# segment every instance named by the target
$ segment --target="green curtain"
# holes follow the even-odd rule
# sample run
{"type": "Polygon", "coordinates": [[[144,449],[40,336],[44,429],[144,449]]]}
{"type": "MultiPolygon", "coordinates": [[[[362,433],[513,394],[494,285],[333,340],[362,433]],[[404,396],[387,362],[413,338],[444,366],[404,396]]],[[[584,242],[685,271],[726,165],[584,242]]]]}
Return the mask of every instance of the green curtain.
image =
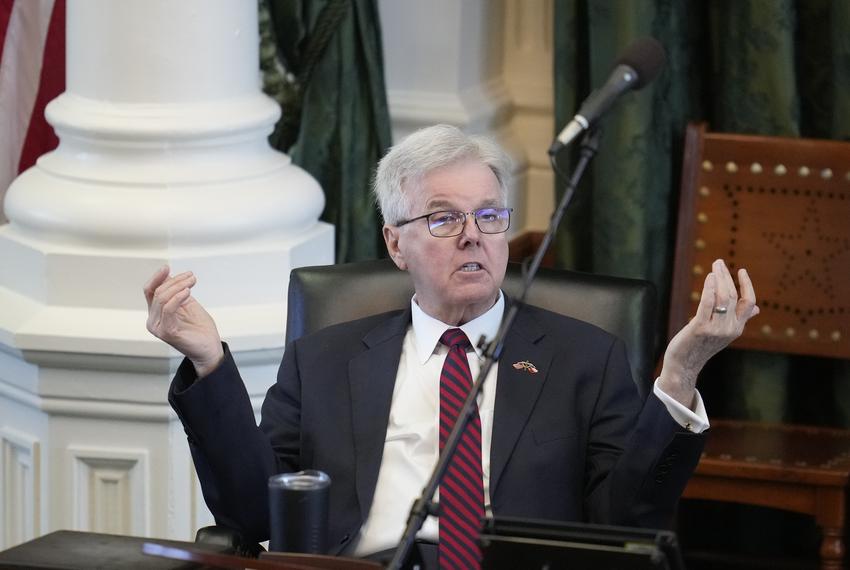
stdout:
{"type": "MultiPolygon", "coordinates": [[[[715,0],[708,2],[669,0],[555,0],[555,91],[556,125],[565,125],[591,87],[603,83],[620,51],[637,37],[652,35],[664,45],[669,61],[658,79],[643,90],[623,98],[603,122],[602,147],[557,238],[557,254],[560,265],[595,272],[651,279],[658,287],[664,301],[669,293],[684,129],[688,120],[707,120],[712,130],[758,134],[847,139],[850,135],[850,5],[845,0],[715,0]]],[[[801,422],[850,427],[850,366],[845,360],[792,358],[774,354],[725,351],[710,363],[700,384],[710,415],[801,422]],[[786,382],[795,373],[813,379],[803,385],[786,382]]]]}
{"type": "Polygon", "coordinates": [[[337,263],[385,256],[380,219],[370,192],[371,178],[375,165],[391,144],[390,126],[383,72],[380,22],[376,0],[260,0],[261,66],[265,91],[281,103],[283,115],[270,138],[272,145],[289,154],[295,163],[305,169],[319,181],[325,193],[326,205],[322,218],[335,226],[337,263]]]}
{"type": "MultiPolygon", "coordinates": [[[[717,0],[710,2],[683,2],[676,0],[555,0],[555,63],[556,125],[565,125],[590,88],[603,83],[620,51],[638,36],[652,35],[664,45],[669,61],[658,79],[643,90],[623,98],[603,122],[602,147],[557,239],[559,264],[583,270],[651,279],[665,298],[669,292],[684,128],[687,120],[707,120],[714,130],[748,133],[825,138],[848,138],[850,129],[850,3],[837,0],[717,0]]],[[[788,405],[793,389],[782,380],[798,367],[788,358],[771,354],[753,354],[743,358],[731,352],[718,359],[726,365],[715,373],[748,381],[729,381],[719,405],[725,415],[775,420],[799,419],[800,413],[788,405]]],[[[850,426],[850,400],[828,399],[813,422],[850,426]]],[[[850,392],[847,363],[829,360],[826,366],[834,371],[820,381],[836,392],[850,392]]]]}

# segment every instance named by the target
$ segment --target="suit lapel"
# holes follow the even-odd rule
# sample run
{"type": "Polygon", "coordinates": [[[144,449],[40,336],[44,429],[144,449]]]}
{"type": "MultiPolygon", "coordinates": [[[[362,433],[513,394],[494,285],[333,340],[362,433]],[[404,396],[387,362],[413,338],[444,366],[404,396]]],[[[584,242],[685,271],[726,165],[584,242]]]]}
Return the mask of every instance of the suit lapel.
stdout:
{"type": "Polygon", "coordinates": [[[404,338],[410,319],[410,308],[400,314],[391,318],[368,333],[362,340],[367,349],[349,362],[349,378],[351,393],[352,416],[356,463],[355,483],[362,517],[366,518],[373,498],[379,472],[386,435],[393,392],[404,338]]]}
{"type": "Polygon", "coordinates": [[[527,423],[544,383],[548,377],[553,353],[537,344],[544,334],[534,322],[521,310],[518,314],[513,326],[507,337],[501,359],[499,363],[490,458],[490,496],[494,497],[502,473],[522,431],[527,423]],[[512,365],[525,361],[532,363],[539,372],[533,373],[524,368],[517,369],[512,365]]]}

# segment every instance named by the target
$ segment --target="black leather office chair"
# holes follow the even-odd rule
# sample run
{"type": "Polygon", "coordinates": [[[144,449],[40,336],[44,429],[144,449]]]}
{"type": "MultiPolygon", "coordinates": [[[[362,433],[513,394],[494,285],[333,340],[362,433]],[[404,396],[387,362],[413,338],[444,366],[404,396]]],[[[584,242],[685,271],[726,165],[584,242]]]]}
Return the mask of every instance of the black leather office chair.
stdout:
{"type": "MultiPolygon", "coordinates": [[[[527,298],[528,303],[593,324],[622,339],[625,343],[634,379],[641,397],[645,398],[653,384],[654,344],[658,303],[654,285],[647,281],[541,268],[527,298]]],[[[291,272],[288,296],[286,343],[331,325],[406,307],[413,295],[413,286],[407,273],[398,270],[390,259],[345,264],[296,268],[291,272]]],[[[238,533],[222,526],[200,528],[195,541],[228,545],[239,554],[256,556],[258,545],[243,543],[238,533]]],[[[520,264],[509,264],[502,289],[509,295],[518,296],[524,281],[520,264]]]]}
{"type": "MultiPolygon", "coordinates": [[[[540,269],[527,298],[528,303],[593,324],[620,338],[625,342],[633,376],[643,398],[653,383],[654,345],[657,312],[657,298],[654,286],[646,281],[559,270],[540,269]]],[[[290,274],[286,338],[287,342],[330,325],[405,307],[409,304],[414,289],[407,273],[397,269],[391,260],[377,260],[345,264],[296,268],[290,274]]],[[[519,296],[523,281],[521,265],[509,264],[503,287],[508,295],[519,296]]]]}

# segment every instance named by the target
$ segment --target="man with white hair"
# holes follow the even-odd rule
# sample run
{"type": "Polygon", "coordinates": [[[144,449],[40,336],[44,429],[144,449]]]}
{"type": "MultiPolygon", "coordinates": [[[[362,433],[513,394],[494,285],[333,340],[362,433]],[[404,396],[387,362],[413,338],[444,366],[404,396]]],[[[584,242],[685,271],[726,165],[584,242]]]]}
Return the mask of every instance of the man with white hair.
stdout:
{"type": "MultiPolygon", "coordinates": [[[[492,340],[510,300],[500,290],[509,256],[506,234],[512,216],[505,199],[508,162],[502,149],[486,138],[468,136],[452,126],[440,125],[416,132],[389,151],[377,168],[374,189],[385,222],[383,233],[390,257],[413,281],[415,292],[409,308],[330,327],[292,342],[286,348],[276,383],[268,390],[259,427],[235,365],[211,318],[190,294],[196,279],[190,272],[170,277],[164,266],[144,288],[149,307],[148,330],[186,355],[168,396],[184,424],[206,500],[218,523],[241,530],[250,541],[268,538],[268,477],[277,473],[319,468],[331,475],[329,552],[367,557],[395,547],[401,537],[410,506],[426,482],[479,365],[478,350],[468,342],[483,335],[492,340]]],[[[641,403],[631,377],[623,342],[593,326],[531,306],[523,306],[506,341],[502,361],[489,375],[440,490],[440,518],[428,517],[418,536],[418,549],[430,568],[475,568],[481,566],[476,536],[484,514],[655,527],[668,525],[676,503],[700,455],[707,418],[694,383],[706,360],[740,335],[747,320],[758,313],[753,286],[745,270],[739,270],[740,297],[727,267],[718,259],[706,279],[697,314],[670,343],[652,393],[641,403]]]]}

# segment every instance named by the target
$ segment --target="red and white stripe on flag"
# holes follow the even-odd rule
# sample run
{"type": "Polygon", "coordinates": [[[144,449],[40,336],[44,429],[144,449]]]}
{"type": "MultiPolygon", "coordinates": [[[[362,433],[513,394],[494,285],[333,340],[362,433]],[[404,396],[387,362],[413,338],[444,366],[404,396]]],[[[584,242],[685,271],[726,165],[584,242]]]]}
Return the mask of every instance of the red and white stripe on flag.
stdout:
{"type": "MultiPolygon", "coordinates": [[[[38,157],[56,147],[59,141],[44,117],[45,105],[65,90],[65,0],[0,0],[0,201],[10,184],[18,174],[33,165],[38,157]]],[[[0,209],[0,223],[6,220],[0,209]]]]}

